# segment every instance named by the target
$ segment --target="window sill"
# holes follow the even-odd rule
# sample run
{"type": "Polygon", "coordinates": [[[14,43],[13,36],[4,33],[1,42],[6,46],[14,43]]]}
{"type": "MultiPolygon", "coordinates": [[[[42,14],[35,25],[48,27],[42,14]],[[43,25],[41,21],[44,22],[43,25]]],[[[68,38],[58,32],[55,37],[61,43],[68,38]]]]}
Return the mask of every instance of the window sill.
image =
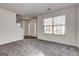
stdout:
{"type": "Polygon", "coordinates": [[[66,36],[66,34],[54,34],[46,33],[42,33],[45,35],[49,35],[60,36],[66,36]]]}

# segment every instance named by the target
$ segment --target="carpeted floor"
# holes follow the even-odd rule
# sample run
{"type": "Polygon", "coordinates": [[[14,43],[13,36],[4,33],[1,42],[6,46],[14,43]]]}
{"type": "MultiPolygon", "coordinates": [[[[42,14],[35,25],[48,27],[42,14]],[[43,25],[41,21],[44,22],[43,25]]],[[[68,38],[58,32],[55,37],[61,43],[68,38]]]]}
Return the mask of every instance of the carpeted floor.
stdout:
{"type": "Polygon", "coordinates": [[[25,40],[15,42],[0,46],[0,56],[79,56],[79,50],[75,47],[64,45],[50,42],[48,42],[36,39],[23,39],[25,40]]]}

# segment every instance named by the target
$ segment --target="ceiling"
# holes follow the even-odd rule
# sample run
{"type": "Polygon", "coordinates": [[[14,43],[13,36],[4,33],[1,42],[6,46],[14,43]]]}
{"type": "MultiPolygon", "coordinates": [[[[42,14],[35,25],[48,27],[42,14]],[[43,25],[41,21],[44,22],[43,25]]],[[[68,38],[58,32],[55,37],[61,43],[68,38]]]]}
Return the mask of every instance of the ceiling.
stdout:
{"type": "Polygon", "coordinates": [[[72,3],[0,3],[0,8],[1,8],[12,11],[12,12],[16,12],[15,13],[20,15],[24,17],[32,17],[37,16],[42,14],[47,13],[47,9],[50,8],[51,8],[52,11],[61,9],[69,7],[76,4],[72,3]]]}

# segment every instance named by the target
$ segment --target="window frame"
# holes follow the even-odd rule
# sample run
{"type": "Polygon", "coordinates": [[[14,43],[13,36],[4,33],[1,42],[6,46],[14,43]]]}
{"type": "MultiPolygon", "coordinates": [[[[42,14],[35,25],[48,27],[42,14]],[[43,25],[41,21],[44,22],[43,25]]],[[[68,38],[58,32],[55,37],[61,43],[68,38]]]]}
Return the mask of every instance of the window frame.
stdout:
{"type": "Polygon", "coordinates": [[[43,21],[43,32],[44,34],[48,34],[52,35],[50,34],[57,35],[66,35],[66,20],[66,15],[57,15],[59,16],[48,17],[51,18],[52,18],[52,23],[54,23],[54,17],[63,16],[65,16],[65,24],[60,25],[62,24],[56,25],[52,24],[54,25],[44,25],[44,19],[48,19],[48,18],[44,18],[43,21]],[[64,34],[55,34],[54,31],[54,26],[64,26],[65,28],[64,32],[65,32],[64,34]],[[45,33],[45,29],[44,31],[45,26],[52,26],[52,33],[45,33]]]}
{"type": "MultiPolygon", "coordinates": [[[[45,34],[53,34],[53,27],[52,29],[52,33],[45,33],[45,32],[44,28],[48,26],[51,27],[49,26],[54,26],[52,25],[44,25],[44,19],[47,19],[52,18],[54,17],[50,17],[48,18],[44,18],[43,21],[43,28],[44,26],[43,31],[45,34]]],[[[53,23],[53,20],[52,21],[53,23]]]]}
{"type": "MultiPolygon", "coordinates": [[[[45,34],[53,34],[53,28],[52,28],[52,32],[51,33],[45,33],[45,30],[44,31],[45,34]]],[[[44,28],[48,26],[50,27],[51,26],[52,27],[52,25],[44,25],[44,28]]]]}
{"type": "Polygon", "coordinates": [[[55,35],[65,35],[66,33],[66,25],[65,24],[63,25],[53,25],[56,26],[65,26],[65,31],[64,29],[65,33],[63,34],[58,34],[52,33],[55,35]]]}

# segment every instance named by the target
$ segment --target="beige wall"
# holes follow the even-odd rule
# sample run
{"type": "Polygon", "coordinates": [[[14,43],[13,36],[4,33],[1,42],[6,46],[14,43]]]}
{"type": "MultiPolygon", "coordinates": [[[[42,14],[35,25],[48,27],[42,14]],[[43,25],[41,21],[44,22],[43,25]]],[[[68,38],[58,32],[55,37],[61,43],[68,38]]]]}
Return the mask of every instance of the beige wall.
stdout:
{"type": "Polygon", "coordinates": [[[37,35],[38,39],[46,40],[49,41],[61,43],[70,45],[77,46],[77,31],[78,33],[77,29],[78,31],[77,27],[77,23],[78,25],[77,20],[77,16],[76,18],[77,14],[77,8],[76,7],[72,7],[70,8],[65,9],[57,11],[56,11],[52,13],[47,14],[39,16],[38,15],[37,24],[37,35]],[[55,35],[51,34],[53,35],[44,34],[43,29],[43,19],[48,17],[50,16],[48,15],[52,15],[50,17],[55,16],[62,15],[66,15],[66,34],[64,35],[55,35]]]}
{"type": "Polygon", "coordinates": [[[0,45],[3,44],[4,44],[16,41],[24,39],[23,38],[23,31],[16,23],[16,14],[12,12],[6,10],[0,9],[0,45]]]}

